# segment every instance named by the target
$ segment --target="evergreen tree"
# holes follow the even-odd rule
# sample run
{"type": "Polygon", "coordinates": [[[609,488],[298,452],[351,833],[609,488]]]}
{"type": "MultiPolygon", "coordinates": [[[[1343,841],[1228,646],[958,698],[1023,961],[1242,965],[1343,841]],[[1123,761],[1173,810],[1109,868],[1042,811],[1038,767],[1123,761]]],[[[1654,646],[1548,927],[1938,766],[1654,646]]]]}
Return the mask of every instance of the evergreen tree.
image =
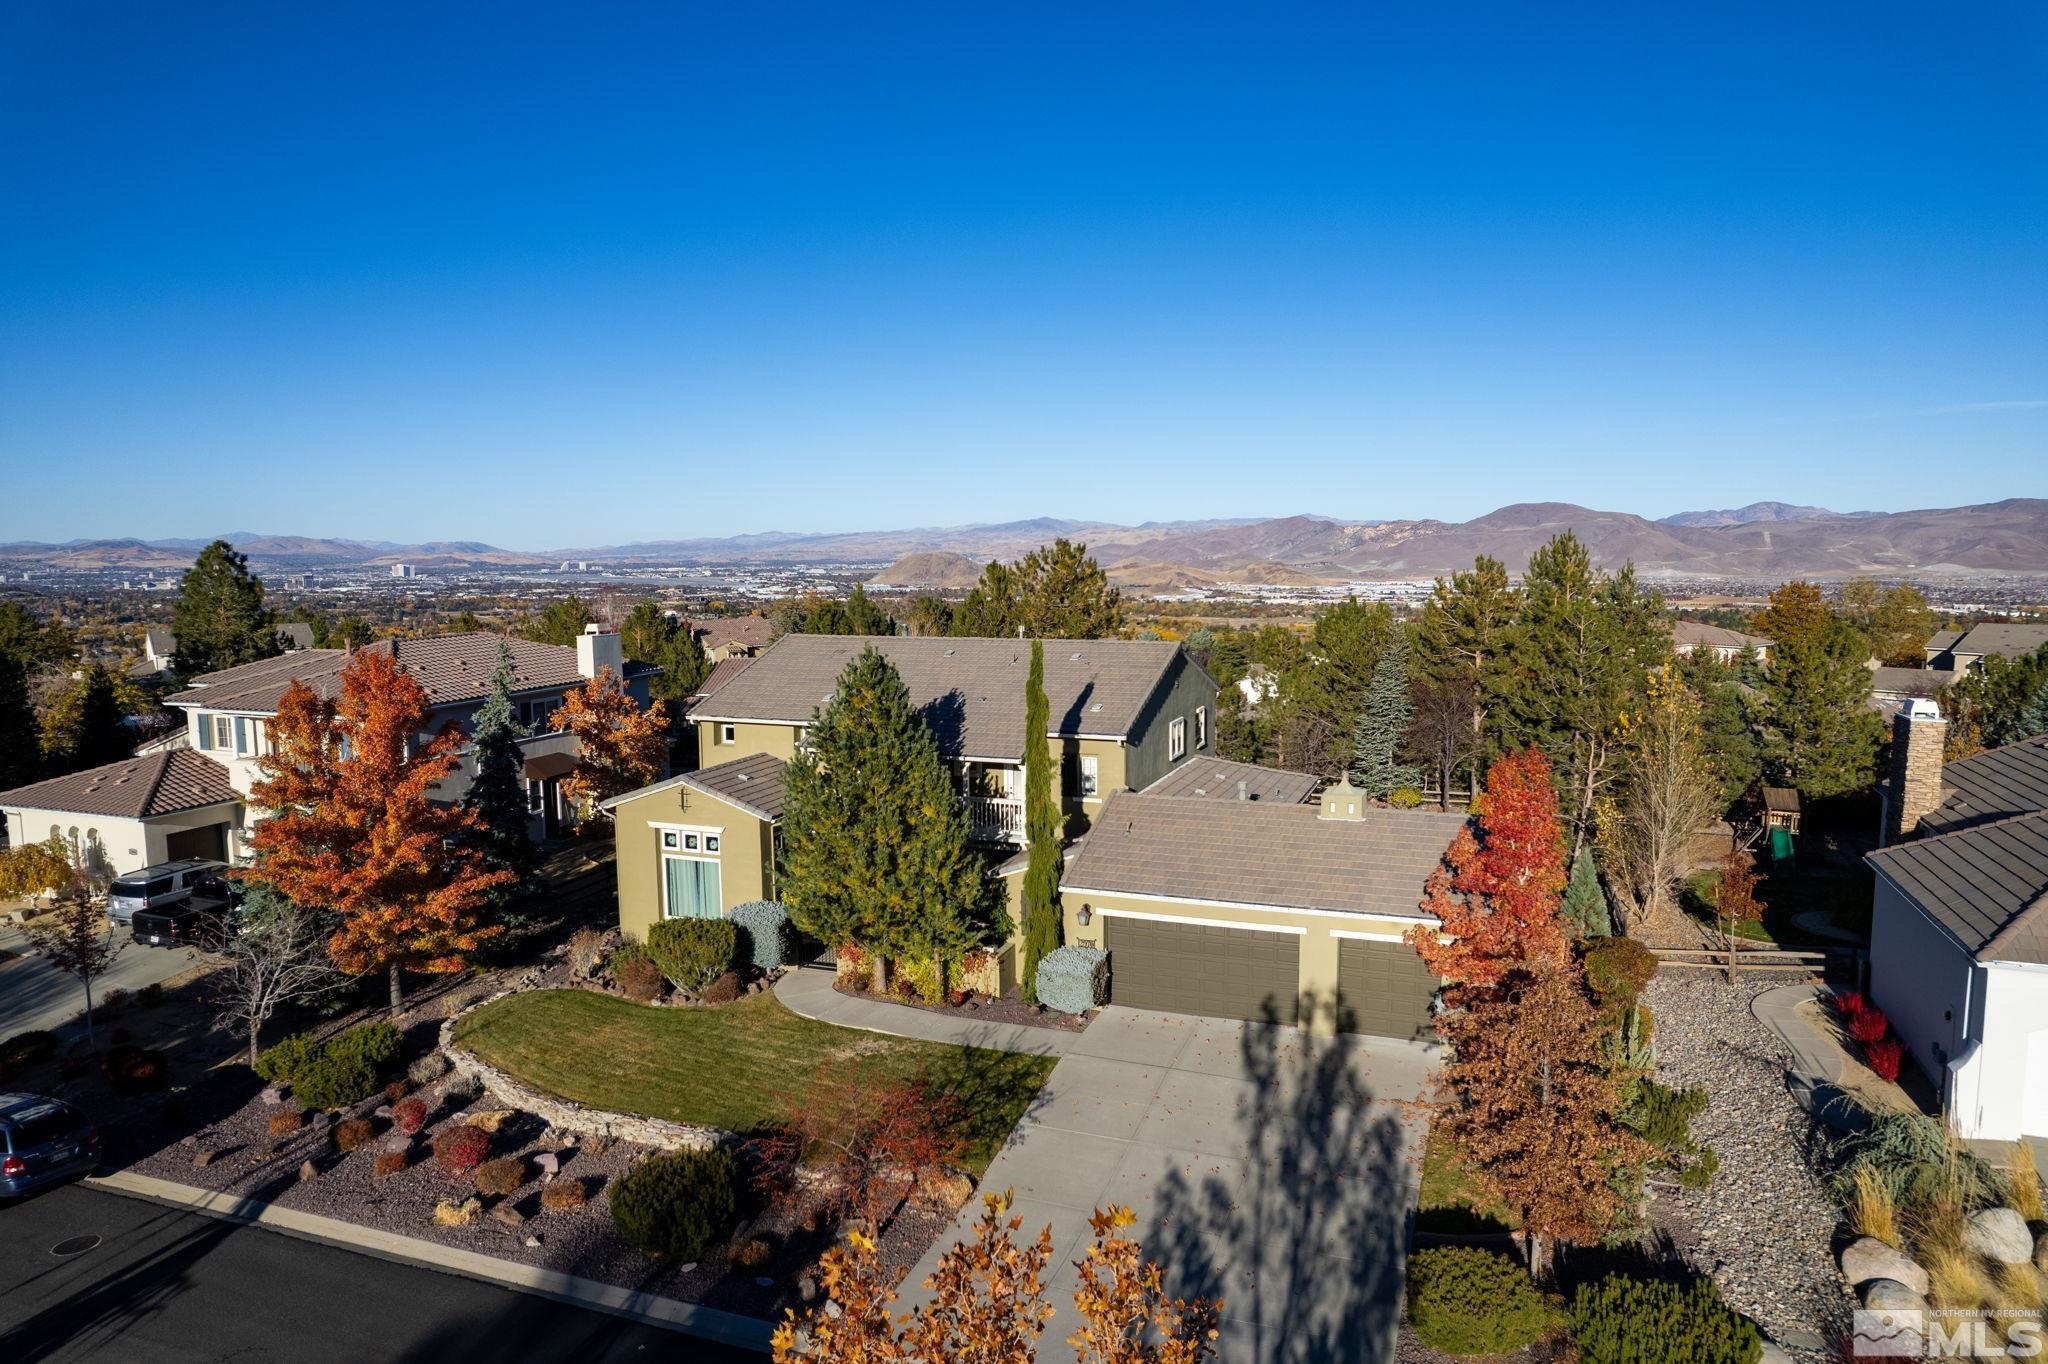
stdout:
{"type": "Polygon", "coordinates": [[[1717,776],[1719,805],[1724,812],[1745,796],[1759,781],[1764,767],[1758,740],[1749,720],[1744,685],[1745,675],[1761,681],[1762,670],[1751,653],[1748,663],[1731,668],[1718,663],[1710,649],[1699,648],[1677,657],[1678,673],[1699,702],[1700,740],[1717,776]]]}
{"type": "Polygon", "coordinates": [[[35,781],[41,771],[41,753],[36,720],[28,695],[24,665],[20,659],[9,653],[0,650],[0,790],[6,790],[35,781]]]}
{"type": "Polygon", "coordinates": [[[900,675],[881,653],[869,647],[847,665],[826,707],[814,713],[807,747],[790,762],[785,775],[784,838],[778,880],[784,902],[801,930],[828,944],[854,943],[876,959],[876,988],[885,987],[887,959],[904,956],[941,961],[1010,930],[1006,915],[992,903],[979,858],[970,850],[968,820],[934,735],[912,703],[900,675]]]}
{"type": "Polygon", "coordinates": [[[595,618],[586,602],[572,595],[543,609],[539,616],[529,619],[521,632],[530,641],[558,645],[573,645],[595,618]]]}
{"type": "Polygon", "coordinates": [[[1455,573],[1447,580],[1438,578],[1416,626],[1415,672],[1444,696],[1463,698],[1467,704],[1470,733],[1468,751],[1478,756],[1491,738],[1489,717],[1502,689],[1513,624],[1519,607],[1519,593],[1510,587],[1506,568],[1497,560],[1479,555],[1471,570],[1455,573]]]}
{"type": "Polygon", "coordinates": [[[845,604],[848,634],[864,636],[889,636],[895,633],[895,621],[866,595],[863,585],[856,582],[845,604]]]}
{"type": "Polygon", "coordinates": [[[991,560],[984,568],[980,578],[951,618],[951,634],[960,637],[1011,637],[1017,634],[1022,618],[1022,579],[1017,569],[998,560],[991,560]]]}
{"type": "Polygon", "coordinates": [[[1061,538],[1028,554],[1022,563],[1021,624],[1033,637],[1079,639],[1116,636],[1126,621],[1121,593],[1109,584],[1107,575],[1083,544],[1061,538]]]}
{"type": "Polygon", "coordinates": [[[649,681],[650,698],[670,703],[670,715],[680,720],[683,703],[699,689],[713,667],[691,622],[671,619],[651,601],[637,603],[620,627],[622,649],[627,658],[654,664],[663,670],[649,681]]]}
{"type": "Polygon", "coordinates": [[[1813,583],[1795,580],[1782,584],[1770,594],[1767,607],[1753,617],[1751,629],[1781,647],[1817,641],[1826,634],[1834,620],[1819,587],[1813,583]]]}
{"type": "Polygon", "coordinates": [[[1871,683],[1865,643],[1855,630],[1843,622],[1832,622],[1817,634],[1802,633],[1778,645],[1753,701],[1765,764],[1774,784],[1794,787],[1809,799],[1846,794],[1868,789],[1875,779],[1877,755],[1883,738],[1883,724],[1869,706],[1871,683]]]}
{"type": "Polygon", "coordinates": [[[2048,680],[2044,680],[2017,714],[2013,727],[2012,742],[2048,734],[2048,680]]]}
{"type": "Polygon", "coordinates": [[[1561,906],[1561,914],[1571,927],[1575,936],[1581,939],[1610,936],[1612,932],[1611,914],[1591,849],[1582,847],[1572,861],[1570,874],[1561,906]]]}
{"type": "Polygon", "coordinates": [[[1409,654],[1406,634],[1397,630],[1380,654],[1355,725],[1350,773],[1352,782],[1372,798],[1385,800],[1395,789],[1420,785],[1419,770],[1396,761],[1408,732],[1412,709],[1410,693],[1409,654]]]}
{"type": "Polygon", "coordinates": [[[122,680],[102,665],[93,664],[84,669],[72,686],[44,713],[42,725],[43,754],[48,767],[62,773],[100,766],[131,756],[134,738],[123,724],[129,712],[122,702],[122,680]]]}
{"type": "Polygon", "coordinates": [[[273,656],[279,652],[272,614],[264,605],[265,590],[262,581],[248,570],[247,559],[224,540],[215,540],[201,551],[192,567],[184,574],[173,614],[173,626],[177,641],[176,667],[180,676],[187,678],[273,656]]]}
{"type": "Polygon", "coordinates": [[[1942,694],[1941,707],[1950,718],[1949,758],[1963,757],[1983,746],[1997,747],[2043,732],[2030,724],[2029,709],[2048,684],[2048,645],[2032,654],[2013,659],[1989,656],[1942,694]]]}
{"type": "Polygon", "coordinates": [[[1025,761],[1026,834],[1029,847],[1029,861],[1023,883],[1024,934],[1023,949],[1024,997],[1036,1002],[1035,983],[1038,964],[1060,944],[1059,882],[1063,865],[1061,812],[1052,791],[1052,764],[1045,737],[1049,729],[1049,703],[1044,686],[1044,648],[1041,640],[1033,640],[1026,688],[1025,761]]]}
{"type": "Polygon", "coordinates": [[[473,836],[487,867],[515,872],[520,880],[497,888],[493,893],[499,917],[504,918],[524,897],[535,860],[533,846],[527,834],[528,816],[520,741],[529,731],[518,722],[512,695],[517,680],[511,650],[501,639],[489,691],[474,716],[471,739],[475,774],[464,802],[479,820],[473,836]]]}
{"type": "Polygon", "coordinates": [[[922,595],[912,603],[910,622],[912,635],[931,637],[944,636],[953,634],[954,609],[950,602],[936,595],[922,595]]]}
{"type": "Polygon", "coordinates": [[[41,665],[60,665],[68,663],[77,656],[77,642],[71,631],[58,618],[44,622],[17,601],[0,601],[0,653],[17,658],[26,674],[41,665]]]}

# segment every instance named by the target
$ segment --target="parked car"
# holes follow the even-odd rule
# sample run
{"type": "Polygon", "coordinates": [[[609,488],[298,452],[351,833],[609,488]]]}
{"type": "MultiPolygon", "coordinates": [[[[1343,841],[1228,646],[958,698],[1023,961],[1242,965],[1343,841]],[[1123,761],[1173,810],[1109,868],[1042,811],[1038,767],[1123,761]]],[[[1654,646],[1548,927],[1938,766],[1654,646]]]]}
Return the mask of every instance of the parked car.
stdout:
{"type": "Polygon", "coordinates": [[[56,1182],[88,1173],[100,1162],[101,1138],[95,1126],[83,1113],[58,1099],[27,1093],[0,1093],[0,1198],[19,1197],[56,1182]]]}
{"type": "Polygon", "coordinates": [[[141,945],[169,947],[191,946],[203,950],[218,949],[230,931],[231,913],[228,907],[212,901],[191,899],[183,904],[161,911],[140,911],[134,914],[130,922],[132,940],[141,945]]]}
{"type": "Polygon", "coordinates": [[[127,926],[138,911],[161,911],[189,901],[200,882],[225,870],[225,864],[205,859],[184,859],[147,868],[115,878],[109,889],[107,905],[110,922],[118,926],[127,926]]]}

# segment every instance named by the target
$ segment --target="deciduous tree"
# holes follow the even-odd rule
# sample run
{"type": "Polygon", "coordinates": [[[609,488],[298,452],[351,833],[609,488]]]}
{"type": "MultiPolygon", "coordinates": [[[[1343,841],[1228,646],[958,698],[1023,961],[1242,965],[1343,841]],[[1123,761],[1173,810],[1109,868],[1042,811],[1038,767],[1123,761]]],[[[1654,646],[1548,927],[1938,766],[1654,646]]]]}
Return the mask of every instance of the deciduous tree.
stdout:
{"type": "Polygon", "coordinates": [[[330,930],[320,913],[291,903],[266,884],[251,885],[235,923],[219,934],[220,946],[213,954],[216,969],[209,979],[215,1013],[214,1029],[235,1034],[245,1041],[248,1065],[257,1065],[262,1027],[280,1008],[331,992],[347,981],[326,953],[330,930]]]}
{"type": "Polygon", "coordinates": [[[966,1144],[961,1134],[966,1113],[957,1100],[931,1086],[921,1074],[903,1078],[859,1058],[834,1057],[818,1064],[801,1087],[782,1096],[781,1115],[775,1129],[749,1143],[765,1193],[788,1189],[801,1169],[830,1166],[831,1180],[820,1190],[831,1202],[836,1216],[857,1216],[871,1235],[882,1235],[884,1219],[920,1177],[958,1162],[966,1144]]]}
{"type": "Polygon", "coordinates": [[[1924,594],[1907,583],[1884,587],[1869,578],[1858,578],[1843,586],[1839,601],[1839,613],[1867,639],[1873,658],[1889,666],[1920,666],[1924,659],[1926,645],[1938,621],[1924,594]]]}
{"type": "Polygon", "coordinates": [[[922,595],[912,603],[910,620],[911,634],[918,636],[945,636],[953,634],[954,609],[951,603],[935,595],[922,595]]]}
{"type": "Polygon", "coordinates": [[[1052,789],[1052,764],[1045,737],[1049,728],[1049,703],[1044,686],[1044,648],[1041,640],[1033,640],[1026,687],[1025,750],[1026,836],[1030,853],[1022,888],[1024,921],[1023,962],[1025,999],[1036,1002],[1035,983],[1038,964],[1060,945],[1059,882],[1063,865],[1063,819],[1052,789]]]}
{"type": "Polygon", "coordinates": [[[59,894],[71,886],[76,877],[68,847],[62,837],[54,833],[47,839],[0,851],[0,897],[34,900],[41,896],[59,894]]]}
{"type": "Polygon", "coordinates": [[[124,724],[133,708],[144,703],[131,682],[99,664],[84,667],[66,690],[46,709],[42,719],[42,750],[46,768],[61,773],[96,767],[131,756],[135,740],[124,724]]]}
{"type": "Polygon", "coordinates": [[[1782,584],[1770,594],[1767,606],[1752,618],[1751,629],[1781,647],[1819,639],[1828,630],[1834,619],[1821,590],[1816,584],[1796,580],[1782,584]]]}
{"type": "Polygon", "coordinates": [[[1620,779],[1612,794],[1599,802],[1597,826],[1604,864],[1628,918],[1637,925],[1672,906],[1672,889],[1687,867],[1686,854],[1693,841],[1719,812],[1719,782],[1702,748],[1698,700],[1686,686],[1673,665],[1652,669],[1640,704],[1621,717],[1620,779]]]}
{"type": "Polygon", "coordinates": [[[563,704],[552,714],[550,724],[575,736],[579,747],[575,769],[559,783],[564,794],[594,813],[601,802],[652,783],[660,778],[668,756],[668,714],[665,702],[656,701],[644,710],[607,665],[581,687],[566,694],[563,704]]]}
{"type": "Polygon", "coordinates": [[[264,604],[265,590],[262,581],[249,571],[247,559],[223,539],[207,544],[184,575],[173,613],[173,626],[177,641],[176,668],[180,676],[187,678],[272,656],[280,652],[272,615],[264,604]]]}
{"type": "Polygon", "coordinates": [[[32,948],[59,971],[78,979],[85,995],[84,1020],[88,1045],[93,1039],[92,983],[106,972],[112,960],[126,944],[116,936],[116,930],[103,911],[82,896],[61,907],[53,918],[29,925],[24,930],[32,948]]]}

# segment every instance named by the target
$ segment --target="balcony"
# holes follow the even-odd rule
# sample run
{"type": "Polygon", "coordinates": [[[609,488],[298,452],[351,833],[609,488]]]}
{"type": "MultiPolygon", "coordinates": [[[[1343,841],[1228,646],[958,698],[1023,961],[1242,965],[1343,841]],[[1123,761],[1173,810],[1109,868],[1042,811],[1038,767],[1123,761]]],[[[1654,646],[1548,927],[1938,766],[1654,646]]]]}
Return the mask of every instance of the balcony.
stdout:
{"type": "Polygon", "coordinates": [[[962,798],[969,815],[971,838],[978,842],[1022,845],[1025,841],[1025,819],[1024,802],[1013,799],[972,796],[962,798]]]}

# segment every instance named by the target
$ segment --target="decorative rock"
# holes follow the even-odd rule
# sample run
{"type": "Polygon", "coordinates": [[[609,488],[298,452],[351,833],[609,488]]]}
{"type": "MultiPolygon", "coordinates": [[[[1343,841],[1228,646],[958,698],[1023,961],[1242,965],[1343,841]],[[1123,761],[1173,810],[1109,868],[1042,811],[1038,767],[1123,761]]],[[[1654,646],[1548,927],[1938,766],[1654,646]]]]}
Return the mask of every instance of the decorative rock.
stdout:
{"type": "Polygon", "coordinates": [[[313,1161],[309,1159],[301,1163],[298,1172],[298,1178],[300,1182],[306,1182],[315,1179],[319,1172],[313,1161]]]}
{"type": "Polygon", "coordinates": [[[2017,1265],[2031,1263],[2035,1252],[2034,1237],[2021,1214],[2010,1207],[1986,1208],[1972,1214],[1963,1238],[1964,1248],[1999,1263],[2017,1265]]]}
{"type": "Polygon", "coordinates": [[[1757,1364],[1794,1364],[1792,1357],[1785,1349],[1774,1341],[1764,1340],[1761,1345],[1761,1351],[1757,1364]]]}
{"type": "Polygon", "coordinates": [[[273,1084],[264,1088],[259,1095],[260,1102],[266,1106],[274,1107],[282,1104],[284,1099],[284,1092],[281,1086],[273,1084]]]}
{"type": "Polygon", "coordinates": [[[529,1248],[538,1248],[542,1243],[542,1237],[537,1233],[528,1233],[524,1239],[524,1245],[529,1248]]]}
{"type": "Polygon", "coordinates": [[[2034,1262],[2037,1269],[2048,1270],[2048,1231],[2044,1231],[2036,1240],[2034,1251],[2034,1262]]]}
{"type": "Polygon", "coordinates": [[[188,1149],[195,1148],[197,1144],[197,1139],[196,1135],[189,1135],[180,1139],[180,1146],[188,1149]]]}
{"type": "Polygon", "coordinates": [[[373,1111],[372,1117],[387,1120],[392,1118],[393,1114],[391,1105],[385,1104],[376,1107],[373,1111]]]}
{"type": "Polygon", "coordinates": [[[1895,1280],[1879,1278],[1868,1282],[1862,1287],[1862,1304],[1871,1311],[1924,1310],[1927,1304],[1924,1295],[1895,1280]]]}
{"type": "Polygon", "coordinates": [[[522,1227],[526,1220],[525,1216],[508,1200],[499,1202],[490,1209],[492,1219],[512,1228],[522,1227]]]}
{"type": "Polygon", "coordinates": [[[506,1121],[515,1116],[515,1110],[507,1109],[477,1111],[468,1115],[465,1120],[468,1125],[490,1133],[496,1133],[506,1121]]]}
{"type": "Polygon", "coordinates": [[[476,1197],[468,1197],[458,1204],[451,1200],[438,1201],[433,1212],[433,1220],[436,1225],[453,1227],[468,1225],[481,1210],[482,1206],[476,1197]]]}
{"type": "Polygon", "coordinates": [[[800,1300],[807,1304],[815,1300],[817,1287],[815,1280],[807,1274],[799,1278],[797,1287],[800,1300]]]}
{"type": "Polygon", "coordinates": [[[1840,1260],[1843,1277],[1855,1288],[1874,1280],[1888,1280],[1902,1284],[1919,1294],[1925,1294],[1930,1286],[1928,1272],[1903,1252],[1873,1237],[1861,1237],[1843,1250],[1840,1260]]]}
{"type": "Polygon", "coordinates": [[[204,1168],[211,1164],[218,1156],[219,1152],[211,1150],[200,1150],[195,1153],[192,1162],[195,1168],[204,1168]]]}

